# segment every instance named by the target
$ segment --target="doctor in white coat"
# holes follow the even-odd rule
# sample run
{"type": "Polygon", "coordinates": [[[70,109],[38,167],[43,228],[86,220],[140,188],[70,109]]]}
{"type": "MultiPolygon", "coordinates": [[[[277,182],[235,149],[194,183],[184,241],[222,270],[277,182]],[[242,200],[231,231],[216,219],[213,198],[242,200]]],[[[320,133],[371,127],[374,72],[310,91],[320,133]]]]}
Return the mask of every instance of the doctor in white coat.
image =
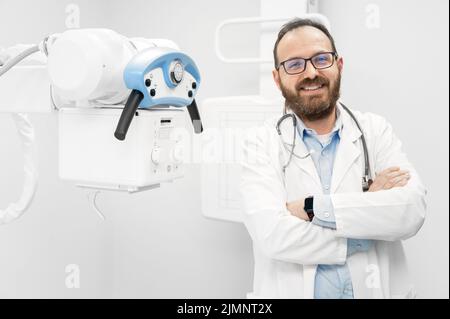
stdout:
{"type": "Polygon", "coordinates": [[[365,165],[361,130],[339,101],[341,75],[343,68],[343,59],[337,53],[333,38],[325,27],[311,20],[297,19],[285,25],[280,31],[274,50],[275,64],[274,79],[285,99],[285,111],[294,114],[298,125],[288,118],[277,126],[280,116],[267,121],[264,126],[249,131],[244,144],[244,159],[242,163],[241,188],[245,212],[244,221],[253,241],[255,266],[253,292],[247,296],[253,298],[414,298],[416,294],[408,271],[401,241],[415,235],[424,223],[426,206],[425,197],[426,191],[413,167],[402,150],[401,143],[386,120],[375,114],[352,111],[364,134],[373,182],[368,191],[363,191],[362,181],[365,165]],[[294,133],[297,142],[291,155],[294,133]]]}

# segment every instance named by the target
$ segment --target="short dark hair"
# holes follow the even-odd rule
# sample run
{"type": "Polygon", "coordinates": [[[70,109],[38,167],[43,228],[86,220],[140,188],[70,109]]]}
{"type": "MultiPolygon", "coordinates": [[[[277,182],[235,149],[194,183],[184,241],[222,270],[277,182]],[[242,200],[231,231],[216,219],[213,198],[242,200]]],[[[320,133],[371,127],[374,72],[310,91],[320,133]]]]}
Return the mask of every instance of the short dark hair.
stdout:
{"type": "Polygon", "coordinates": [[[279,65],[277,54],[277,50],[279,43],[284,36],[290,31],[298,28],[306,26],[310,26],[320,30],[327,36],[330,41],[332,46],[332,50],[337,53],[337,52],[334,40],[332,36],[326,27],[322,24],[318,22],[308,19],[296,18],[283,25],[278,34],[277,40],[276,40],[273,51],[275,68],[278,69],[279,65]]]}

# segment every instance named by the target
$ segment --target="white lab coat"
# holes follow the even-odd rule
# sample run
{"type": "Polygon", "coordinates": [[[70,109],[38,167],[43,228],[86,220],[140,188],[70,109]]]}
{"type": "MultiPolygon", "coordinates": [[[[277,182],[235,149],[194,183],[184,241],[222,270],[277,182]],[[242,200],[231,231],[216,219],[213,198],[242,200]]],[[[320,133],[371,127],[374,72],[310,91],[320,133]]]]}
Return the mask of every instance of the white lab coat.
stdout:
{"type": "MultiPolygon", "coordinates": [[[[288,162],[289,153],[283,146],[276,129],[278,117],[266,121],[263,127],[250,129],[244,143],[244,159],[242,163],[241,190],[244,206],[244,221],[253,241],[255,266],[253,292],[248,294],[248,298],[313,298],[316,268],[318,264],[342,264],[347,262],[351,276],[355,298],[413,298],[416,294],[407,270],[405,257],[401,241],[415,235],[424,223],[426,204],[425,199],[426,191],[417,173],[401,149],[401,143],[394,134],[390,125],[382,117],[369,113],[353,112],[362,126],[367,141],[372,173],[377,173],[389,167],[396,166],[410,171],[411,178],[406,186],[375,192],[362,193],[362,182],[364,159],[359,129],[346,111],[339,105],[343,126],[334,164],[331,189],[331,197],[336,219],[336,230],[321,227],[292,216],[286,208],[286,203],[322,192],[322,186],[311,157],[304,159],[294,157],[283,175],[282,166],[288,162]],[[374,239],[376,244],[367,252],[359,252],[347,258],[347,238],[374,239]]],[[[294,129],[291,121],[286,120],[281,127],[284,142],[292,143],[294,129]]],[[[294,152],[300,156],[307,154],[307,149],[298,135],[294,152]]]]}

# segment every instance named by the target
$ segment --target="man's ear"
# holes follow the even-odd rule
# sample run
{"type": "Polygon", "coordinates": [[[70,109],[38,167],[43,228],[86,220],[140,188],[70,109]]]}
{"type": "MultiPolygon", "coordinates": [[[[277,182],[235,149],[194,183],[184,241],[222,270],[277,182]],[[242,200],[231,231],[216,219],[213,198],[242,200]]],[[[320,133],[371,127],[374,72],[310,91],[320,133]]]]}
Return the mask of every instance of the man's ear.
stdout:
{"type": "Polygon", "coordinates": [[[339,57],[337,61],[337,65],[340,72],[341,74],[343,71],[344,61],[342,57],[339,57]]]}
{"type": "Polygon", "coordinates": [[[274,69],[272,72],[273,77],[274,81],[276,84],[279,90],[280,89],[281,91],[280,82],[280,76],[278,70],[274,69]]]}

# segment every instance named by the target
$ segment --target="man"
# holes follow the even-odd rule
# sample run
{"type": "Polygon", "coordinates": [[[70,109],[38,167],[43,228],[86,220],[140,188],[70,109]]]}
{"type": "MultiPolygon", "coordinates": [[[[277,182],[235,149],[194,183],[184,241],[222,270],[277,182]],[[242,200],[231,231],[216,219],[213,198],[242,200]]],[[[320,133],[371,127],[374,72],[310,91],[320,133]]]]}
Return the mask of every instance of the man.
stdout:
{"type": "Polygon", "coordinates": [[[255,271],[254,276],[254,291],[248,297],[285,298],[410,298],[416,295],[409,279],[401,241],[416,234],[424,222],[426,192],[416,172],[401,149],[401,144],[386,121],[375,114],[352,111],[358,123],[351,116],[339,101],[341,76],[343,68],[343,59],[338,55],[333,38],[323,25],[307,19],[294,19],[280,30],[274,49],[275,67],[273,77],[285,100],[285,111],[294,113],[297,124],[288,118],[277,127],[279,117],[266,122],[264,126],[249,133],[244,146],[245,159],[242,163],[241,189],[245,213],[245,224],[254,242],[255,271]],[[365,163],[361,129],[364,133],[371,172],[375,177],[367,192],[362,186],[365,163]],[[293,148],[294,134],[296,141],[293,148]]]}

